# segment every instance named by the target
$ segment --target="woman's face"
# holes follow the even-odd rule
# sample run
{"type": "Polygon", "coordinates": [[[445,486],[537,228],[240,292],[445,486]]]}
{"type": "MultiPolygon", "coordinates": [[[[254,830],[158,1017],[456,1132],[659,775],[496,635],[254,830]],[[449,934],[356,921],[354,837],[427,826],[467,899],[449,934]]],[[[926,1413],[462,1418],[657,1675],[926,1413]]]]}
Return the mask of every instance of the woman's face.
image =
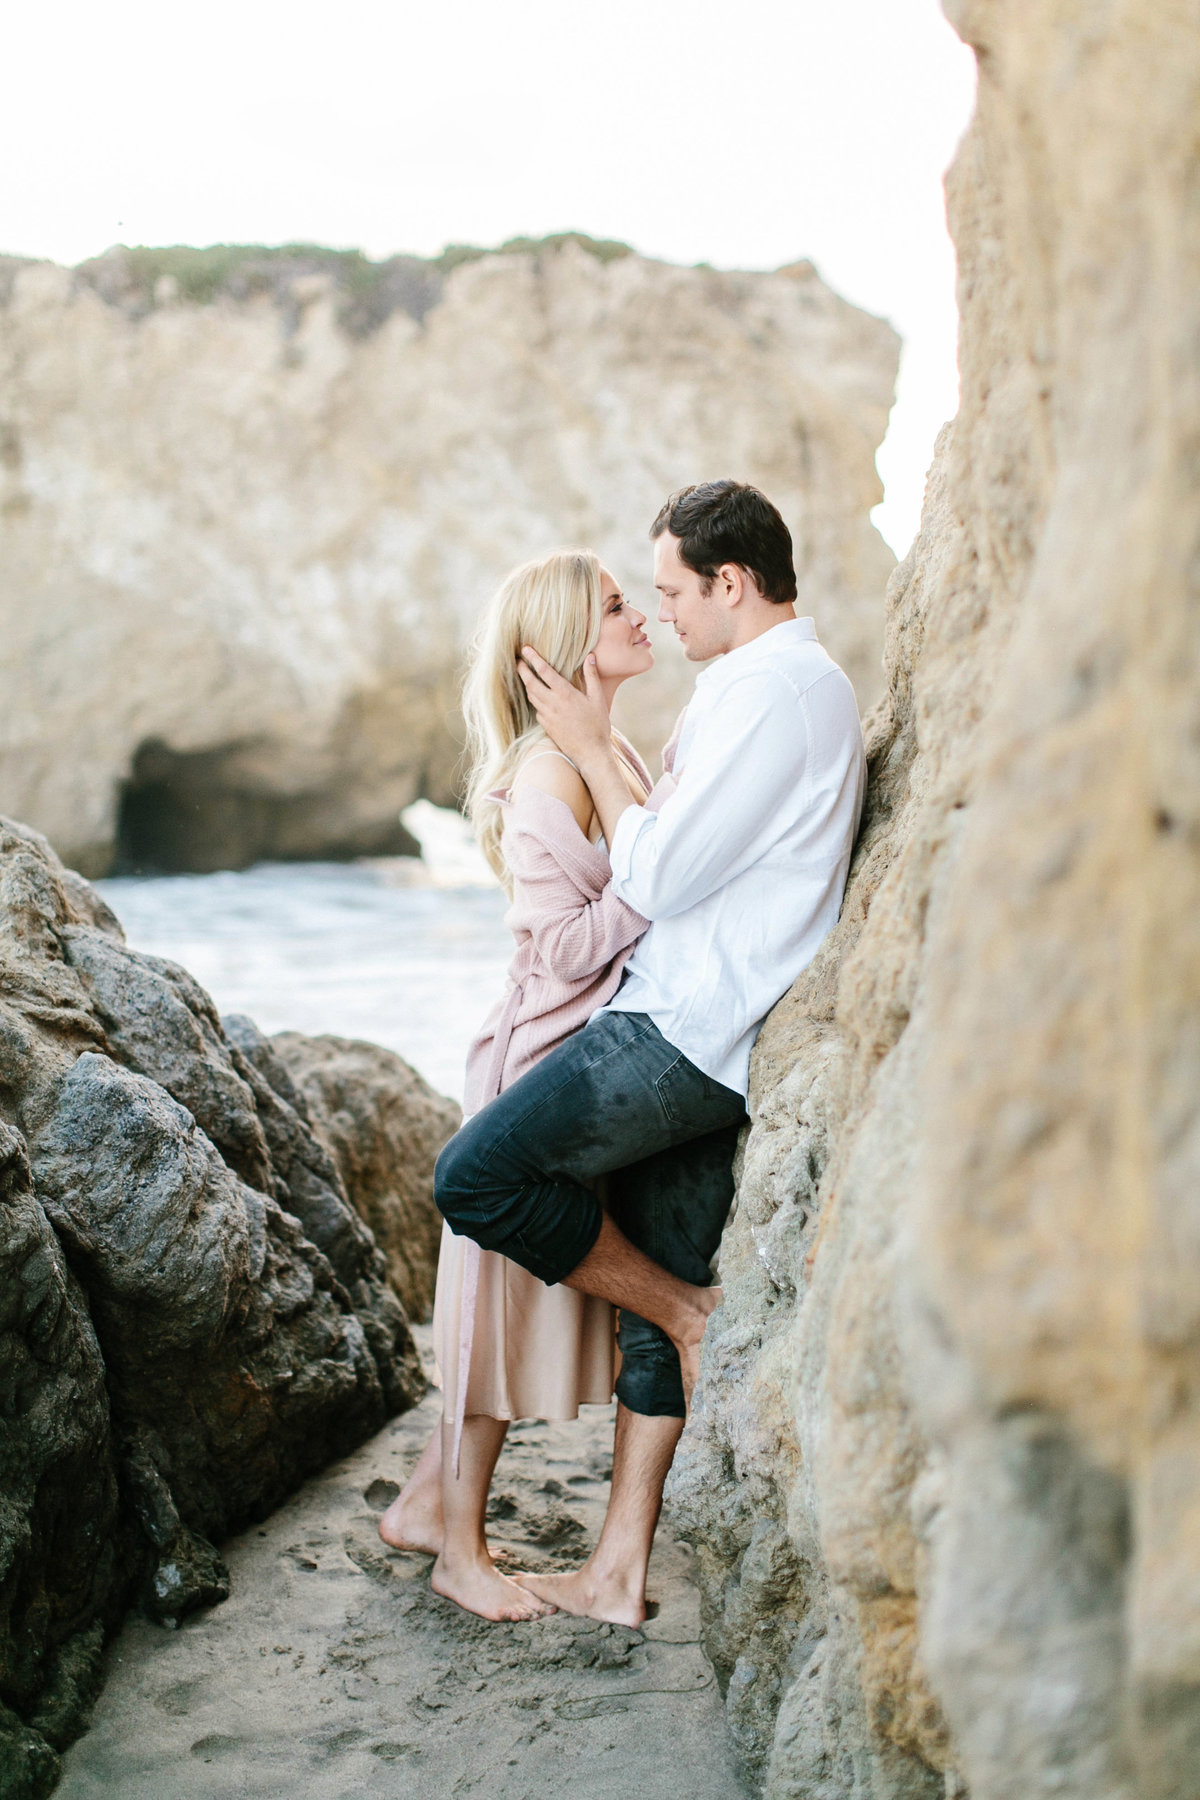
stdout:
{"type": "Polygon", "coordinates": [[[597,671],[602,681],[616,684],[653,666],[653,650],[644,629],[646,615],[636,611],[626,599],[610,573],[602,569],[602,623],[594,651],[597,671]]]}

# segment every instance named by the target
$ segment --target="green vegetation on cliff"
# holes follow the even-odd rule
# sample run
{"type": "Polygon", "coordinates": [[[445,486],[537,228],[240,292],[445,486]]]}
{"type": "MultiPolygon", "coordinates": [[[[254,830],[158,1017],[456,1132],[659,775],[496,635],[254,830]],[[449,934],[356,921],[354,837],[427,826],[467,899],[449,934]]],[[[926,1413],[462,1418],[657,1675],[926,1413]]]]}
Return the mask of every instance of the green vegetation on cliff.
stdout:
{"type": "Polygon", "coordinates": [[[226,296],[239,301],[261,294],[294,309],[300,297],[295,284],[304,277],[328,277],[340,297],[339,320],[353,335],[366,335],[399,309],[420,321],[440,297],[444,279],[463,263],[503,254],[542,254],[572,243],[604,264],[632,254],[630,247],[614,240],[598,240],[578,232],[562,232],[538,239],[518,236],[492,249],[454,244],[432,259],[402,254],[375,261],[356,249],[342,250],[302,243],[279,246],[221,244],[201,248],[188,245],[116,247],[79,265],[76,274],[110,303],[139,316],[162,304],[181,300],[203,306],[226,296]]]}

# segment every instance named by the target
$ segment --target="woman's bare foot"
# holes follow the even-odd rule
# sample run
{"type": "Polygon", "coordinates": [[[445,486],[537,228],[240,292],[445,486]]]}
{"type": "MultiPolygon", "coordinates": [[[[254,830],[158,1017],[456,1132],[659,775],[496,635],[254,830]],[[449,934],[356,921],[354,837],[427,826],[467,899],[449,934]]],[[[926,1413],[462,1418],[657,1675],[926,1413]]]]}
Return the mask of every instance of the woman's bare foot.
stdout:
{"type": "Polygon", "coordinates": [[[378,1529],[381,1539],[392,1548],[419,1552],[436,1556],[441,1553],[444,1533],[440,1492],[431,1499],[422,1496],[409,1497],[405,1490],[390,1504],[379,1520],[378,1529]]]}
{"type": "Polygon", "coordinates": [[[442,1432],[440,1425],[432,1434],[397,1498],[387,1507],[378,1524],[379,1535],[384,1542],[393,1548],[437,1555],[442,1547],[444,1531],[444,1515],[441,1472],[442,1432]]]}
{"type": "Polygon", "coordinates": [[[554,1605],[546,1603],[498,1571],[490,1564],[477,1561],[450,1563],[440,1554],[431,1572],[430,1583],[434,1592],[452,1601],[465,1610],[492,1621],[514,1621],[546,1616],[555,1610],[554,1605]]]}
{"type": "MultiPolygon", "coordinates": [[[[444,1533],[440,1503],[435,1509],[425,1508],[407,1501],[403,1492],[387,1509],[379,1521],[378,1532],[383,1541],[393,1548],[439,1557],[443,1548],[444,1533]]],[[[487,1553],[494,1562],[512,1553],[488,1546],[487,1553]]]]}
{"type": "Polygon", "coordinates": [[[532,1594],[565,1612],[632,1627],[641,1627],[647,1616],[644,1592],[640,1588],[624,1586],[617,1578],[605,1579],[594,1570],[589,1560],[576,1570],[560,1574],[548,1574],[520,1571],[514,1579],[532,1594]]]}

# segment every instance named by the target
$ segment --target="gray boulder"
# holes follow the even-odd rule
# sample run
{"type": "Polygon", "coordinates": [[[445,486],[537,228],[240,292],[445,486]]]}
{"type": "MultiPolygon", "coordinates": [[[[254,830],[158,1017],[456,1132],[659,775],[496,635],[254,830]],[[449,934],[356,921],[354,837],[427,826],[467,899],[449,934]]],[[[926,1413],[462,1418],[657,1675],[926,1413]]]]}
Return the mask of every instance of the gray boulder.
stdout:
{"type": "MultiPolygon", "coordinates": [[[[270,1057],[271,1081],[294,1081],[295,1104],[306,1109],[314,1130],[332,1155],[355,1205],[387,1260],[389,1280],[412,1318],[425,1319],[432,1312],[442,1221],[433,1201],[433,1163],[440,1148],[460,1124],[461,1108],[435,1091],[401,1057],[379,1045],[327,1035],[308,1037],[292,1031],[275,1034],[260,1054],[270,1057]]],[[[243,1022],[226,1019],[226,1028],[233,1036],[243,1022]]]]}
{"type": "MultiPolygon", "coordinates": [[[[0,1572],[0,1794],[39,1796],[54,1786],[58,1752],[80,1730],[97,1687],[103,1636],[132,1602],[170,1624],[229,1592],[216,1543],[270,1510],[309,1475],[358,1443],[419,1397],[424,1385],[404,1306],[331,1154],[314,1132],[305,1099],[250,1020],[224,1027],[210,999],[181,967],[130,951],[109,908],[34,832],[0,818],[0,1572]]],[[[436,1149],[424,1118],[413,1147],[428,1182],[436,1149]]]]}

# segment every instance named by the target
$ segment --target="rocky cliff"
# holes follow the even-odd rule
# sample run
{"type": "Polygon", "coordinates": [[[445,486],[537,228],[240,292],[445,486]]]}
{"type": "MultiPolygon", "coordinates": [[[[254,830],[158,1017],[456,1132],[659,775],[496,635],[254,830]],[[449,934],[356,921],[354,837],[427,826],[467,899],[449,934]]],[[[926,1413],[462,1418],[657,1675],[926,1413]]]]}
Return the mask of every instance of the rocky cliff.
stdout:
{"type": "MultiPolygon", "coordinates": [[[[397,811],[418,795],[449,799],[458,751],[457,687],[462,647],[492,587],[512,563],[565,540],[593,543],[642,605],[650,605],[648,526],[668,490],[725,472],[760,481],[784,509],[796,536],[803,602],[869,705],[881,690],[882,588],[894,559],[867,519],[881,492],[873,461],[891,402],[898,346],[890,327],[840,301],[805,263],[773,274],[728,273],[649,262],[617,246],[570,238],[421,262],[305,250],[117,251],[77,270],[6,260],[0,288],[0,806],[47,833],[67,861],[90,875],[121,865],[205,869],[277,857],[411,850],[397,811]]],[[[691,682],[673,641],[637,698],[638,735],[655,751],[691,682]]]]}
{"type": "Polygon", "coordinates": [[[870,801],[840,927],[762,1032],[737,1210],[722,1253],[727,1299],[706,1344],[702,1400],[674,1477],[674,1502],[701,1550],[709,1637],[738,1745],[770,1795],[835,1800],[971,1795],[972,1800],[1186,1800],[1200,1793],[1200,286],[1200,13],[1182,0],[1080,8],[1060,0],[958,0],[946,10],[979,57],[979,108],[948,183],[960,267],[962,409],[939,446],[919,541],[888,589],[887,697],[870,722],[870,801]]]}
{"type": "MultiPolygon", "coordinates": [[[[57,1753],[77,1732],[96,1686],[103,1632],[134,1600],[168,1624],[229,1591],[215,1542],[270,1510],[308,1475],[361,1441],[425,1388],[400,1295],[424,1311],[432,1264],[418,1253],[434,1224],[432,1158],[459,1115],[386,1052],[373,1053],[374,1101],[384,1101],[388,1145],[406,1141],[407,1264],[389,1257],[398,1289],[282,1058],[247,1019],[220,1021],[208,997],[178,965],[130,951],[110,910],[33,832],[0,818],[0,1794],[34,1800],[53,1785],[57,1753]]],[[[356,1139],[364,1168],[387,1167],[386,1147],[363,1126],[356,1139]]],[[[389,1196],[369,1182],[371,1209],[386,1221],[389,1196]]],[[[306,1047],[319,1065],[338,1059],[324,1039],[306,1047]]],[[[285,1052],[295,1062],[306,1046],[291,1036],[285,1052]]]]}

